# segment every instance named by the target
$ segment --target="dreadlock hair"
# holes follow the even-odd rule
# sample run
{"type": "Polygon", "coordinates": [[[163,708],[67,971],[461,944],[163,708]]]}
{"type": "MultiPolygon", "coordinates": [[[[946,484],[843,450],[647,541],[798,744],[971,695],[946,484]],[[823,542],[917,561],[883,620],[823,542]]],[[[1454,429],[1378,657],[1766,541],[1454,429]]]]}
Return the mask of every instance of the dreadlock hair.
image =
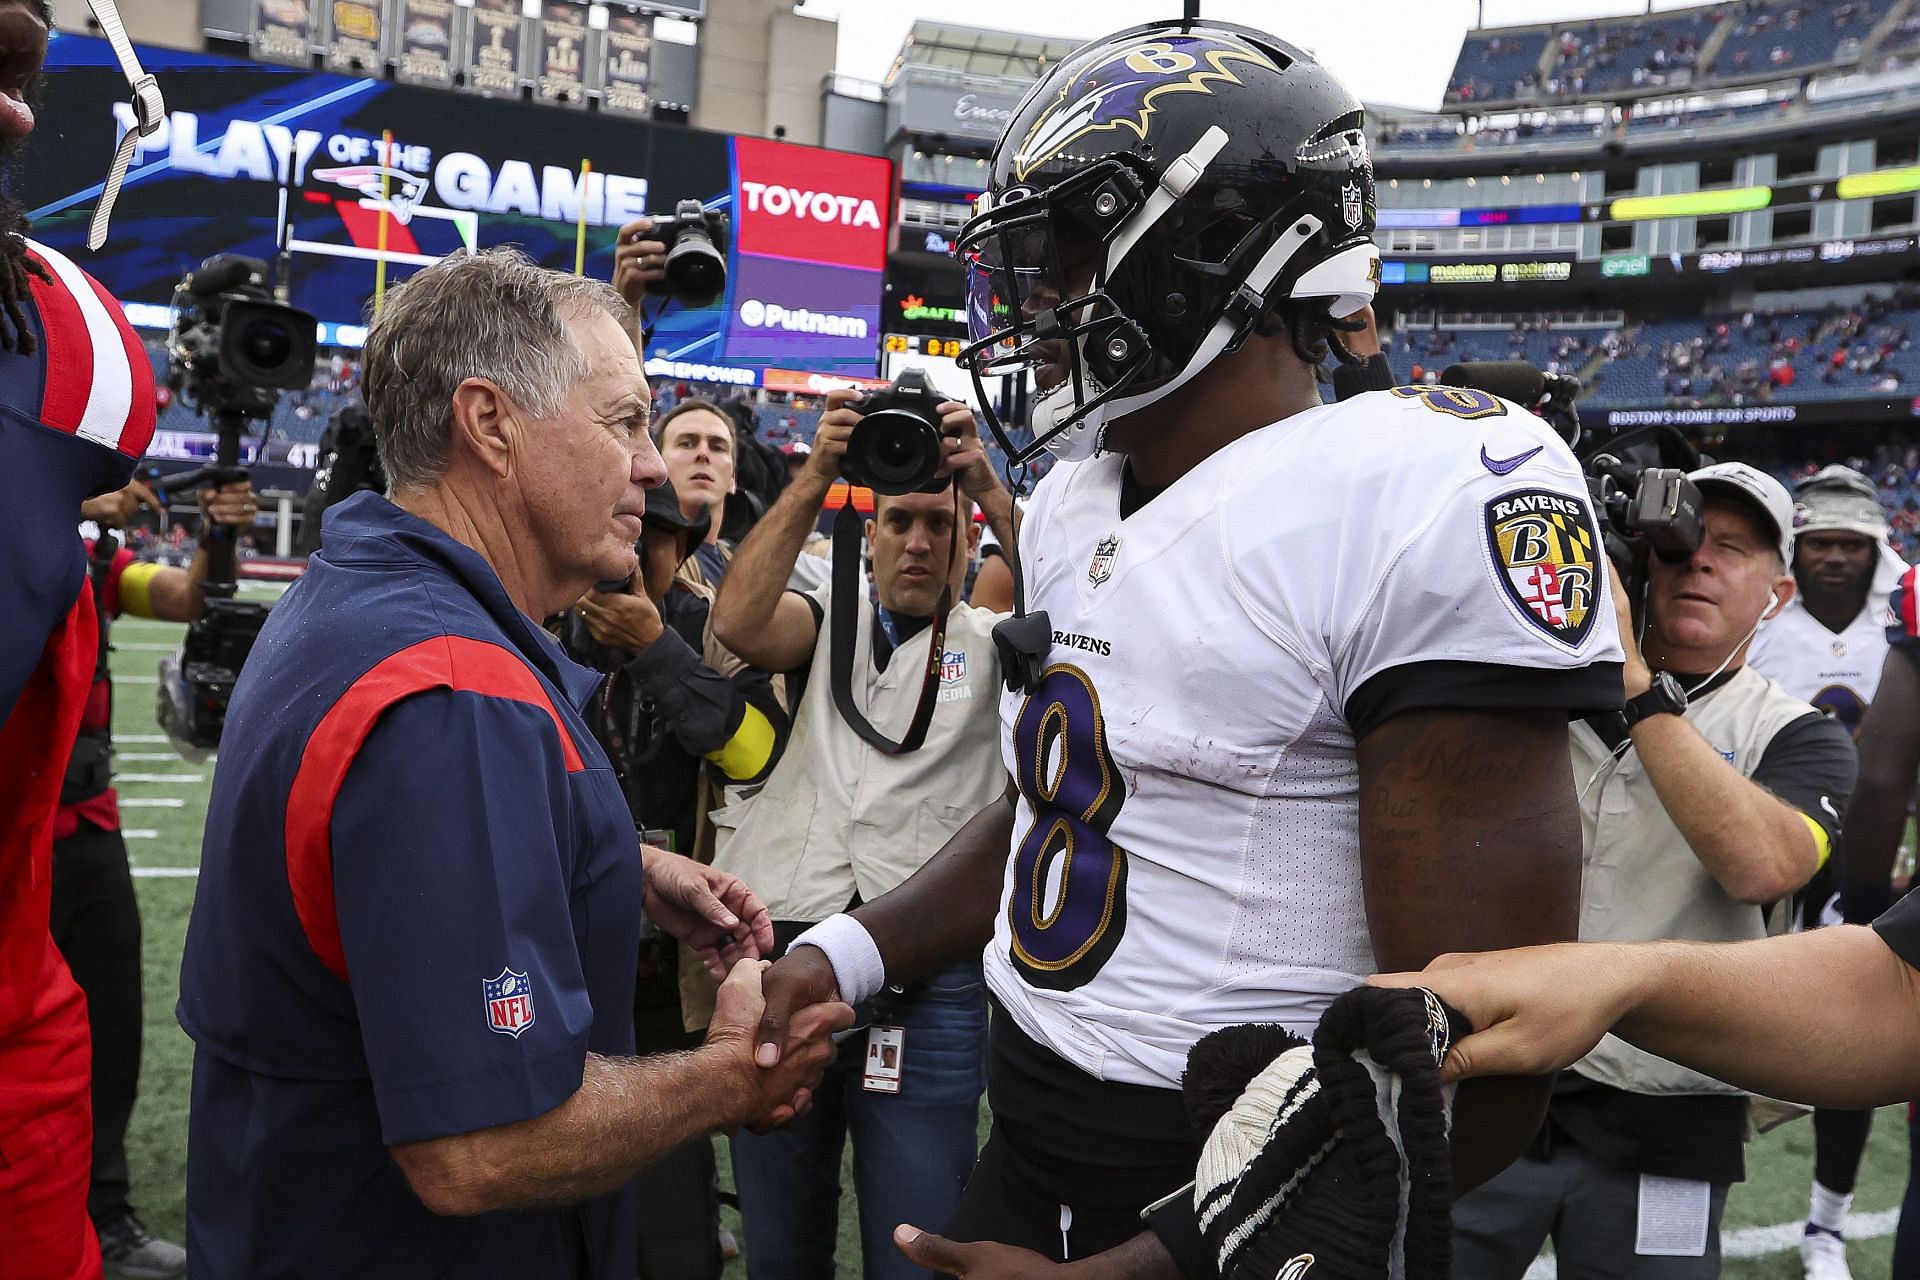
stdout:
{"type": "Polygon", "coordinates": [[[32,277],[51,284],[51,277],[43,264],[28,255],[25,238],[29,226],[25,214],[16,207],[11,211],[10,225],[0,236],[0,350],[31,356],[37,349],[37,340],[25,313],[24,304],[30,293],[32,277]]]}
{"type": "Polygon", "coordinates": [[[1311,367],[1320,368],[1333,358],[1345,365],[1358,362],[1361,358],[1352,354],[1336,334],[1362,331],[1366,328],[1364,320],[1353,318],[1342,319],[1331,316],[1324,299],[1296,299],[1282,295],[1270,302],[1255,327],[1255,332],[1264,338],[1287,334],[1296,357],[1311,367]]]}
{"type": "MultiPolygon", "coordinates": [[[[37,349],[37,341],[24,310],[34,277],[50,285],[53,279],[44,265],[28,255],[25,238],[30,228],[24,207],[12,189],[14,182],[8,181],[5,193],[0,195],[0,350],[31,356],[37,349]]],[[[29,104],[38,105],[46,73],[41,69],[25,87],[24,96],[29,104]]],[[[53,30],[50,0],[37,0],[33,6],[46,29],[53,30]]],[[[17,162],[20,144],[15,141],[6,148],[10,171],[17,162]]],[[[17,172],[8,172],[8,179],[17,178],[17,172]]]]}

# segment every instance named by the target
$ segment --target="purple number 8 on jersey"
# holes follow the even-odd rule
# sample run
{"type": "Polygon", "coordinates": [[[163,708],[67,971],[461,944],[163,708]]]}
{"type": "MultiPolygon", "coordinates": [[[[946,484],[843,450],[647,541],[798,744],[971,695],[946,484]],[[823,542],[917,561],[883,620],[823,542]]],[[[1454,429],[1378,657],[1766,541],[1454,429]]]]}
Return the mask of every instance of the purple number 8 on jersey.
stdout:
{"type": "Polygon", "coordinates": [[[1033,821],[1016,845],[1009,913],[1012,964],[1031,985],[1055,990],[1072,990],[1091,980],[1114,951],[1125,929],[1127,856],[1107,835],[1124,802],[1124,786],[1107,750],[1098,696],[1084,672],[1064,663],[1047,669],[1037,690],[1024,701],[1014,727],[1017,783],[1033,812],[1033,821]]]}

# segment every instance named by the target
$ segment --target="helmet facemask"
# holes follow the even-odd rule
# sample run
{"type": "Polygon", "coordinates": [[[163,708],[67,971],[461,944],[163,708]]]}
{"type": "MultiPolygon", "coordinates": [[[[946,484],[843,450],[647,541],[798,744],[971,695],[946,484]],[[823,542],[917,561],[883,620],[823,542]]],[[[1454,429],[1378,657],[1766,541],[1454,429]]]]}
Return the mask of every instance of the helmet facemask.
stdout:
{"type": "Polygon", "coordinates": [[[1224,128],[1211,128],[1155,176],[1140,157],[1110,154],[1044,190],[1020,185],[983,196],[978,214],[961,233],[958,249],[968,268],[970,345],[958,359],[973,375],[989,427],[1015,464],[1048,450],[1066,461],[1090,456],[1099,447],[1106,423],[1143,409],[1184,386],[1221,355],[1236,352],[1281,298],[1322,300],[1332,317],[1350,316],[1371,300],[1378,281],[1378,253],[1370,239],[1371,177],[1357,114],[1328,124],[1293,157],[1301,169],[1345,180],[1351,214],[1310,188],[1282,207],[1217,204],[1199,183],[1230,139],[1224,128]],[[1016,449],[1000,421],[983,379],[1032,368],[1042,384],[1032,402],[1033,443],[1016,449]],[[1165,341],[1175,306],[1191,309],[1184,339],[1165,341]]]}
{"type": "Polygon", "coordinates": [[[991,430],[1010,458],[1023,463],[1047,448],[1066,459],[1090,456],[1098,439],[1097,424],[1088,420],[1139,375],[1152,354],[1144,333],[1108,290],[1116,239],[1147,202],[1140,177],[1123,158],[1109,156],[1048,189],[1014,187],[996,196],[983,195],[975,217],[962,232],[956,250],[966,265],[971,343],[958,360],[972,375],[991,430]],[[1032,404],[1034,442],[1023,448],[1014,445],[994,409],[984,380],[1031,369],[1038,385],[1032,404]]]}

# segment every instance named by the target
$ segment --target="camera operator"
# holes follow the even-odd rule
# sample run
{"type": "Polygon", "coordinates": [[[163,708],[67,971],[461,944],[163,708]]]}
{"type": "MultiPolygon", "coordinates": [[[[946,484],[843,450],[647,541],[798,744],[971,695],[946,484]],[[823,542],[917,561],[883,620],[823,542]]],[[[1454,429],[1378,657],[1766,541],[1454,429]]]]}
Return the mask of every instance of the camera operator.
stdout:
{"type": "MultiPolygon", "coordinates": [[[[1705,500],[1700,546],[1682,561],[1650,560],[1644,651],[1635,641],[1625,591],[1614,578],[1625,663],[1626,712],[1575,725],[1571,743],[1583,830],[1582,940],[1733,941],[1785,930],[1786,898],[1806,883],[1830,854],[1857,769],[1846,729],[1745,665],[1755,629],[1792,599],[1792,502],[1778,481],[1742,463],[1721,463],[1690,474],[1705,500]]],[[[1651,1277],[1711,1277],[1719,1272],[1718,1226],[1729,1184],[1742,1179],[1747,1102],[1741,1091],[1610,1038],[1559,1078],[1546,1124],[1527,1155],[1455,1205],[1455,1266],[1460,1275],[1519,1278],[1551,1233],[1562,1269],[1651,1277]]]]}
{"type": "MultiPolygon", "coordinates": [[[[777,758],[788,724],[767,675],[734,662],[731,678],[701,659],[711,593],[676,577],[676,571],[707,535],[707,512],[689,519],[670,482],[649,491],[639,547],[640,569],[619,591],[594,590],[567,619],[564,641],[575,659],[609,673],[590,705],[589,724],[614,765],[642,842],[682,853],[693,852],[704,805],[703,775],[710,764],[723,784],[750,784],[763,778],[777,758]]],[[[704,1134],[644,1169],[637,1179],[644,1210],[640,1223],[641,1280],[716,1280],[723,1265],[712,1140],[704,1134]]],[[[679,953],[674,939],[654,933],[642,939],[635,995],[636,1048],[643,1053],[696,1049],[700,1041],[682,1015],[679,953]]]]}
{"type": "MultiPolygon", "coordinates": [[[[788,749],[759,793],[714,815],[722,831],[715,864],[753,882],[765,897],[781,946],[811,925],[892,889],[1005,789],[998,714],[1002,678],[991,632],[1001,615],[955,603],[946,615],[936,703],[920,748],[887,753],[860,736],[841,714],[832,691],[834,645],[853,644],[853,700],[877,727],[898,734],[923,696],[943,590],[956,600],[978,536],[968,514],[977,501],[1002,539],[1010,541],[1013,505],[987,461],[972,413],[958,402],[937,402],[944,473],[957,480],[938,491],[879,496],[865,530],[878,603],[859,602],[854,636],[832,634],[833,582],[805,594],[787,591],[788,579],[863,416],[852,391],[834,391],[805,465],[741,546],[713,609],[715,638],[755,666],[786,675],[795,724],[788,749]]],[[[866,1031],[848,1038],[815,1096],[813,1110],[783,1132],[733,1138],[733,1164],[745,1222],[748,1265],[753,1279],[820,1276],[833,1270],[841,1148],[852,1131],[865,1274],[870,1279],[927,1275],[894,1249],[889,1235],[897,1222],[945,1222],[975,1160],[979,1096],[984,1084],[986,1004],[978,956],[907,992],[889,990],[864,1010],[866,1031]]]]}
{"type": "MultiPolygon", "coordinates": [[[[85,996],[93,1051],[93,1145],[88,1210],[108,1266],[142,1275],[171,1276],[184,1273],[187,1254],[177,1243],[151,1237],[131,1206],[125,1135],[137,1094],[142,1046],[141,926],[111,769],[112,687],[108,660],[110,620],[123,614],[176,622],[192,622],[203,612],[210,557],[199,548],[187,570],[139,561],[111,532],[128,528],[141,505],[159,512],[161,501],[138,480],[82,504],[81,516],[99,530],[88,543],[89,581],[99,621],[97,653],[91,686],[69,760],[54,824],[51,924],[53,936],[85,996]]],[[[237,538],[253,528],[258,502],[249,482],[243,480],[199,491],[203,527],[224,526],[237,538]]]]}
{"type": "Polygon", "coordinates": [[[228,705],[180,979],[179,1021],[195,1042],[187,1195],[189,1261],[197,1280],[281,1274],[337,1278],[569,1276],[629,1280],[637,1273],[635,1173],[698,1135],[747,1123],[776,1123],[801,1110],[852,1011],[839,1005],[812,1021],[795,1071],[762,1069],[753,1057],[762,952],[773,940],[745,885],[681,856],[640,845],[613,771],[584,719],[602,677],[570,661],[539,625],[599,582],[633,574],[648,491],[664,477],[647,431],[650,392],[625,330],[632,313],[606,285],[544,270],[516,250],[451,254],[394,289],[367,334],[365,396],[392,496],[361,492],[331,511],[307,572],[265,621],[228,705]],[[704,1044],[690,1053],[634,1057],[633,984],[643,915],[718,966],[735,957],[704,1044]]]}

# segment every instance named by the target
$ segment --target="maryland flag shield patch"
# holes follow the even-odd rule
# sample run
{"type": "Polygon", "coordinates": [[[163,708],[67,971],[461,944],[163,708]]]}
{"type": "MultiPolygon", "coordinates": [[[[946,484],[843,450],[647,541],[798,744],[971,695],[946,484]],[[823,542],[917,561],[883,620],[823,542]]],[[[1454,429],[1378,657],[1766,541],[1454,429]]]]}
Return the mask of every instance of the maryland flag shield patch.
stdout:
{"type": "Polygon", "coordinates": [[[1521,617],[1551,637],[1575,649],[1585,642],[1597,612],[1597,592],[1601,589],[1593,519],[1585,499],[1541,489],[1525,489],[1490,499],[1485,508],[1486,535],[1498,577],[1521,617]]]}

